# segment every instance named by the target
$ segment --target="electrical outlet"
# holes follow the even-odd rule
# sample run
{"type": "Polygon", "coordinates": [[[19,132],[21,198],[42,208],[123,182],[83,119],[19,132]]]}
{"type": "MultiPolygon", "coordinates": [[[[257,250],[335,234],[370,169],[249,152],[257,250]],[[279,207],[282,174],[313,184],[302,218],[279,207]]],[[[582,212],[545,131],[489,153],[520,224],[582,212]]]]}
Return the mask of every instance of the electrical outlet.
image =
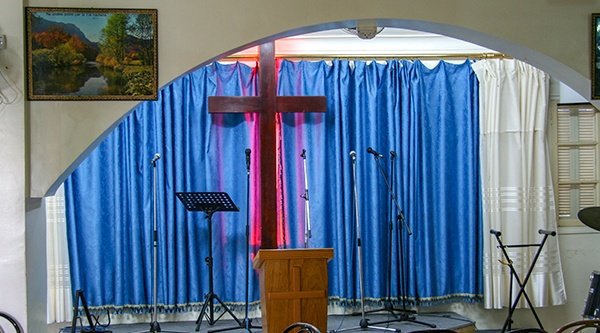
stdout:
{"type": "Polygon", "coordinates": [[[0,50],[5,49],[6,49],[6,36],[4,35],[0,35],[0,50]]]}

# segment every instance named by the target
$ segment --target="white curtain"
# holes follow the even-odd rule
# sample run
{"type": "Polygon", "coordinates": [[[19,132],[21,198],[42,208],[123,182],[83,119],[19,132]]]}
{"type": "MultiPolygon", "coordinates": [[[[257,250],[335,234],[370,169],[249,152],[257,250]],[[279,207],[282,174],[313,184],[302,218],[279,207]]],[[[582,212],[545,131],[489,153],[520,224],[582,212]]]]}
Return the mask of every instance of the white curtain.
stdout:
{"type": "MultiPolygon", "coordinates": [[[[478,61],[472,66],[480,82],[480,142],[484,232],[484,295],[486,308],[500,308],[510,306],[509,300],[515,301],[519,288],[517,281],[513,280],[512,293],[510,288],[511,274],[495,236],[490,233],[491,228],[501,232],[501,241],[505,245],[540,244],[544,236],[538,233],[539,229],[557,231],[556,212],[546,133],[547,125],[549,90],[549,78],[544,72],[517,60],[495,60],[478,61]]],[[[558,237],[549,236],[528,282],[526,292],[534,307],[565,304],[566,296],[558,246],[558,237]]],[[[524,280],[538,247],[506,248],[520,280],[524,280]]],[[[520,297],[519,307],[526,307],[525,298],[520,297]]]]}
{"type": "Polygon", "coordinates": [[[72,297],[70,277],[66,225],[64,191],[62,185],[57,191],[55,196],[45,198],[47,229],[46,235],[47,247],[47,323],[71,321],[72,317],[72,297]]]}

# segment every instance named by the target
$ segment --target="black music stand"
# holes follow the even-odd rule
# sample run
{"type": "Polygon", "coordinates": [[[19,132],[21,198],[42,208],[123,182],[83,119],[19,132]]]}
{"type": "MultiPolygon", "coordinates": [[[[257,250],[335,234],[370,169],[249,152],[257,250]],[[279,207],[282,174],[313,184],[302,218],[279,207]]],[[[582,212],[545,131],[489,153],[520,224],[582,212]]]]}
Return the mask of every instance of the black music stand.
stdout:
{"type": "Polygon", "coordinates": [[[212,216],[214,212],[221,211],[239,211],[239,209],[233,202],[227,193],[223,192],[177,192],[177,196],[188,211],[201,211],[205,213],[205,217],[208,223],[208,247],[209,245],[208,255],[205,259],[209,270],[209,288],[208,292],[205,296],[205,300],[199,315],[196,321],[196,331],[199,331],[204,315],[209,325],[215,324],[225,313],[229,313],[239,326],[243,324],[226,305],[219,296],[214,293],[213,274],[212,236],[212,216]],[[224,310],[215,320],[214,307],[214,302],[215,298],[220,303],[224,310]]]}

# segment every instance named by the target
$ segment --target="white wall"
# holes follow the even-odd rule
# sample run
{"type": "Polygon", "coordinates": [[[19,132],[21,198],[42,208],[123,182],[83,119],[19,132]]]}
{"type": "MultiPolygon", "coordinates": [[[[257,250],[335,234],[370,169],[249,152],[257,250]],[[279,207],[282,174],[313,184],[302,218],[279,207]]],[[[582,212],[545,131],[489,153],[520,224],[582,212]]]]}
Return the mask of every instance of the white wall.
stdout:
{"type": "MultiPolygon", "coordinates": [[[[0,255],[0,311],[11,313],[26,327],[26,305],[25,232],[25,191],[26,187],[25,172],[25,114],[23,101],[20,99],[13,105],[0,104],[0,255]]],[[[14,88],[21,89],[23,84],[22,59],[22,16],[21,1],[15,0],[3,0],[0,6],[0,34],[6,35],[8,48],[0,51],[0,69],[15,84],[14,88]]],[[[4,81],[0,81],[0,88],[6,95],[13,95],[11,89],[4,81]]]]}
{"type": "MultiPolygon", "coordinates": [[[[26,324],[25,244],[25,113],[22,99],[13,105],[0,104],[0,236],[0,311],[4,311],[15,315],[21,323],[26,324]]],[[[16,88],[20,90],[23,83],[22,62],[22,18],[19,0],[4,0],[0,12],[0,33],[7,36],[9,48],[5,50],[0,50],[0,68],[7,77],[16,84],[16,88]]],[[[12,90],[1,80],[0,87],[5,94],[12,95],[12,90]]]]}

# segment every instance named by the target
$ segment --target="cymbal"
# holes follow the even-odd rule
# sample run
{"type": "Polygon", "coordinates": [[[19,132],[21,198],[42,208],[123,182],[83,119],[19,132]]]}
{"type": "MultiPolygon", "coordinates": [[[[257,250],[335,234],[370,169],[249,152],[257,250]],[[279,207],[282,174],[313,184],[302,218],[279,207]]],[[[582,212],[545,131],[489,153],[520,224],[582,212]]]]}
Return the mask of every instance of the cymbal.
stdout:
{"type": "Polygon", "coordinates": [[[577,215],[579,220],[591,228],[600,231],[600,207],[597,206],[593,207],[587,207],[580,210],[577,215]]]}

